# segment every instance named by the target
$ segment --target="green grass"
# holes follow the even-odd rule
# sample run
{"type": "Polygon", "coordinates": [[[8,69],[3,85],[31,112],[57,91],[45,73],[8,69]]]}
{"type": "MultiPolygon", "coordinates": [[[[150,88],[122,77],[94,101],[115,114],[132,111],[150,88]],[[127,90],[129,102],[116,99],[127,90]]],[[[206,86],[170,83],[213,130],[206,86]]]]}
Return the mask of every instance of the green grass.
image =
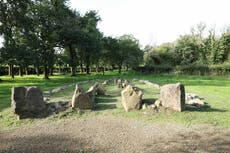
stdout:
{"type": "MultiPolygon", "coordinates": [[[[7,76],[0,77],[3,81],[0,84],[0,129],[8,129],[30,124],[43,120],[56,120],[71,118],[80,118],[98,115],[110,115],[121,116],[138,119],[149,122],[177,123],[189,126],[196,124],[209,124],[211,125],[229,128],[230,126],[230,77],[226,76],[190,76],[168,75],[146,75],[131,73],[131,72],[118,76],[116,72],[108,72],[105,76],[92,74],[93,75],[79,75],[75,77],[71,77],[67,75],[63,76],[59,75],[54,76],[49,80],[43,80],[42,77],[32,76],[17,77],[13,80],[7,76]],[[120,91],[114,86],[109,86],[105,88],[110,95],[115,94],[112,96],[97,97],[97,101],[98,103],[95,111],[84,111],[78,110],[74,112],[68,110],[65,112],[42,119],[31,119],[17,120],[10,109],[10,100],[11,88],[14,86],[37,86],[44,90],[50,90],[56,87],[85,80],[97,80],[101,81],[115,76],[128,79],[138,78],[137,79],[151,80],[150,81],[161,85],[171,83],[182,82],[185,86],[186,92],[190,92],[198,94],[200,97],[204,98],[210,107],[204,108],[197,110],[187,110],[180,113],[176,112],[162,113],[163,112],[144,114],[144,110],[143,110],[126,113],[120,103],[120,91]]],[[[144,91],[144,102],[150,103],[159,97],[159,90],[151,88],[139,83],[135,84],[144,91]]],[[[74,87],[64,90],[51,96],[51,101],[55,101],[70,100],[74,91],[74,87]]],[[[86,89],[93,84],[92,82],[83,85],[84,89],[86,89]]]]}

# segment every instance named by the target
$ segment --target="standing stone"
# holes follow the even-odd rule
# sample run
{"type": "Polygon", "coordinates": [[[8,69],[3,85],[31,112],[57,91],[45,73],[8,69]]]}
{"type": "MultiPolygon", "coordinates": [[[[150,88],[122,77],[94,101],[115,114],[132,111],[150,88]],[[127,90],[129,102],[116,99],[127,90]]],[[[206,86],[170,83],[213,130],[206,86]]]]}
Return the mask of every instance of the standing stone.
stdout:
{"type": "Polygon", "coordinates": [[[19,115],[19,118],[23,117],[27,117],[36,115],[41,114],[44,109],[46,108],[46,104],[44,100],[43,93],[38,87],[15,87],[13,88],[12,89],[11,102],[11,106],[15,114],[19,115]]]}
{"type": "Polygon", "coordinates": [[[117,78],[113,78],[114,84],[114,85],[118,85],[117,84],[118,79],[117,78]]]}
{"type": "Polygon", "coordinates": [[[100,83],[96,82],[93,87],[90,88],[94,88],[96,94],[99,95],[105,95],[105,89],[104,88],[100,83]]]}
{"type": "Polygon", "coordinates": [[[105,80],[102,84],[103,85],[108,85],[109,84],[109,80],[105,80]]]}
{"type": "Polygon", "coordinates": [[[92,108],[94,105],[95,97],[95,93],[97,89],[95,86],[91,86],[93,87],[90,87],[88,91],[84,94],[86,94],[86,97],[87,95],[89,99],[91,104],[92,104],[92,108]]]}
{"type": "Polygon", "coordinates": [[[123,80],[119,79],[117,81],[117,86],[118,88],[122,88],[122,81],[123,80]]]}
{"type": "Polygon", "coordinates": [[[180,112],[184,110],[185,110],[185,92],[184,85],[179,83],[175,84],[168,84],[161,87],[160,96],[160,98],[162,106],[174,109],[175,110],[180,112]]]}
{"type": "Polygon", "coordinates": [[[137,88],[130,85],[129,85],[121,92],[122,100],[122,104],[125,109],[126,112],[131,111],[129,110],[140,109],[142,102],[142,98],[143,94],[141,90],[137,88]]]}
{"type": "Polygon", "coordinates": [[[125,81],[122,83],[122,88],[124,88],[131,83],[127,80],[123,80],[125,81]]]}
{"type": "Polygon", "coordinates": [[[94,94],[94,88],[91,88],[85,93],[82,88],[77,85],[76,84],[76,88],[72,98],[71,105],[72,103],[72,108],[88,109],[93,109],[94,105],[94,97],[95,99],[94,94]]]}
{"type": "Polygon", "coordinates": [[[162,106],[161,99],[160,101],[159,99],[155,101],[154,104],[155,105],[158,107],[162,106]]]}
{"type": "Polygon", "coordinates": [[[105,90],[102,85],[99,85],[96,90],[97,95],[105,95],[105,90]]]}

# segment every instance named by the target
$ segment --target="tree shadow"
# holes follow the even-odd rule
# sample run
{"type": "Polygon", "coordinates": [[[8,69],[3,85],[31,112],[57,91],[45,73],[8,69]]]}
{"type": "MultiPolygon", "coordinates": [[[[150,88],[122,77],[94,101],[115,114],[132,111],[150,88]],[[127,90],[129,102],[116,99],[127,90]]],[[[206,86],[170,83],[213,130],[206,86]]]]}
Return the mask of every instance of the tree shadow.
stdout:
{"type": "Polygon", "coordinates": [[[185,109],[185,111],[198,112],[227,112],[227,110],[222,109],[212,108],[210,105],[206,104],[202,106],[200,106],[190,105],[186,104],[185,109]]]}
{"type": "Polygon", "coordinates": [[[27,112],[23,115],[20,115],[19,118],[20,119],[33,118],[31,119],[35,118],[34,119],[46,118],[52,115],[57,114],[58,114],[65,111],[70,108],[70,106],[69,102],[65,102],[62,101],[58,102],[52,102],[46,103],[46,108],[42,111],[38,112],[40,113],[36,113],[32,112],[34,113],[27,112]]]}
{"type": "Polygon", "coordinates": [[[96,97],[95,102],[98,103],[113,103],[118,101],[114,98],[98,97],[96,97]]]}
{"type": "Polygon", "coordinates": [[[111,109],[116,109],[117,108],[116,104],[106,104],[100,103],[96,105],[94,109],[95,111],[99,111],[111,109]]]}
{"type": "Polygon", "coordinates": [[[92,144],[92,142],[81,137],[75,137],[70,139],[71,136],[67,135],[69,134],[62,133],[58,133],[54,135],[53,135],[45,133],[43,134],[38,134],[40,135],[32,134],[32,136],[19,136],[13,137],[7,136],[7,135],[0,138],[1,143],[0,146],[0,152],[11,153],[29,153],[34,152],[32,153],[49,152],[57,153],[70,152],[74,152],[78,153],[87,152],[99,152],[103,151],[101,147],[101,150],[97,150],[100,148],[92,147],[94,146],[89,147],[89,143],[92,144]]]}
{"type": "Polygon", "coordinates": [[[149,105],[151,104],[155,104],[153,103],[158,99],[154,98],[146,98],[142,100],[143,105],[145,103],[149,105]]]}
{"type": "Polygon", "coordinates": [[[116,105],[117,99],[113,97],[115,96],[110,95],[105,95],[101,96],[97,96],[95,100],[96,104],[95,109],[93,109],[97,111],[109,109],[113,109],[117,108],[116,105]]]}

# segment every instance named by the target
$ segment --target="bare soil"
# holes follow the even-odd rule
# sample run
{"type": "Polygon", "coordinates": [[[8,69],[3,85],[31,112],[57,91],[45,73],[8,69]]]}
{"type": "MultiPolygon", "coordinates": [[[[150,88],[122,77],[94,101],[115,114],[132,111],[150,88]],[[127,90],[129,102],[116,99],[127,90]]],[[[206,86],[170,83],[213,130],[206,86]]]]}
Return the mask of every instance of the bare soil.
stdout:
{"type": "Polygon", "coordinates": [[[21,127],[15,130],[5,131],[0,132],[0,153],[41,153],[88,152],[99,152],[106,153],[110,152],[125,153],[164,153],[168,152],[173,153],[183,152],[190,153],[198,152],[207,153],[230,153],[230,130],[217,128],[206,125],[189,127],[189,128],[181,125],[173,124],[147,123],[133,119],[111,116],[103,116],[99,115],[99,116],[83,119],[77,119],[65,120],[61,122],[51,122],[44,120],[34,125],[30,126],[21,127]]]}

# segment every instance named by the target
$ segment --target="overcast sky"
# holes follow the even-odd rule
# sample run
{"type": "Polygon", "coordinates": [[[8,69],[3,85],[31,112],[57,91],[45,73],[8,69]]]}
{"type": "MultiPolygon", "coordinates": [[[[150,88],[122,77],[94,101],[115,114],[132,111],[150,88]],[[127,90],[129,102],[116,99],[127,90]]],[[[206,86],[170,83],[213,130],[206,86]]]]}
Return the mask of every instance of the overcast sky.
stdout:
{"type": "Polygon", "coordinates": [[[209,26],[215,26],[219,30],[230,25],[230,7],[230,0],[70,0],[70,6],[75,9],[79,11],[83,14],[89,10],[97,10],[102,20],[99,25],[100,30],[107,36],[112,36],[116,37],[125,34],[132,34],[135,38],[139,39],[142,46],[149,44],[151,45],[160,44],[166,42],[170,42],[176,40],[179,36],[190,32],[191,26],[195,25],[200,22],[205,22],[209,26]]]}
{"type": "Polygon", "coordinates": [[[100,30],[107,36],[120,36],[124,34],[133,34],[138,40],[139,38],[141,44],[144,45],[151,44],[149,45],[160,44],[166,42],[170,42],[176,40],[179,36],[190,32],[191,26],[198,24],[200,22],[205,22],[209,26],[215,26],[218,30],[222,30],[225,27],[230,25],[230,0],[70,0],[71,7],[76,9],[83,14],[89,10],[97,10],[102,20],[99,26],[100,30]]]}

